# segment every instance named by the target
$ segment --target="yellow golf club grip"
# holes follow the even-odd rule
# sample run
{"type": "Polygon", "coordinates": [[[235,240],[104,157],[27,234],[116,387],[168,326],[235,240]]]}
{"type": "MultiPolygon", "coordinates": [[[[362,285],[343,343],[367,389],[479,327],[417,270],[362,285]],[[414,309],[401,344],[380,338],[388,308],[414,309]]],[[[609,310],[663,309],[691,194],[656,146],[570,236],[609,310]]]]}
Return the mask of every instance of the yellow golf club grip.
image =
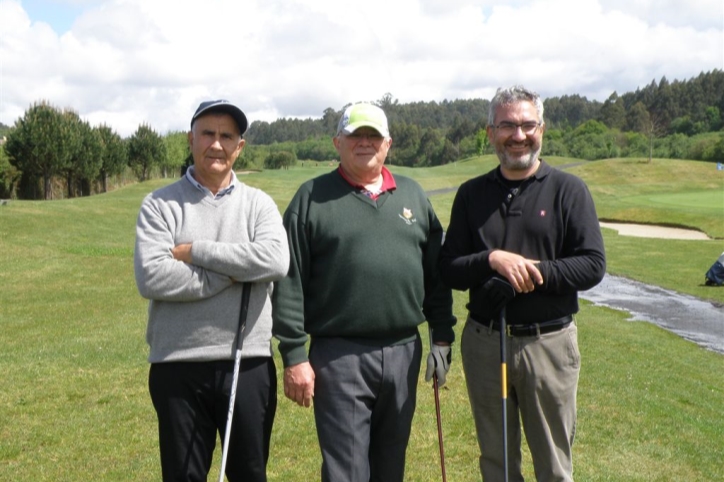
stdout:
{"type": "Polygon", "coordinates": [[[502,391],[502,395],[503,399],[507,399],[507,367],[506,363],[502,363],[501,366],[502,391]]]}

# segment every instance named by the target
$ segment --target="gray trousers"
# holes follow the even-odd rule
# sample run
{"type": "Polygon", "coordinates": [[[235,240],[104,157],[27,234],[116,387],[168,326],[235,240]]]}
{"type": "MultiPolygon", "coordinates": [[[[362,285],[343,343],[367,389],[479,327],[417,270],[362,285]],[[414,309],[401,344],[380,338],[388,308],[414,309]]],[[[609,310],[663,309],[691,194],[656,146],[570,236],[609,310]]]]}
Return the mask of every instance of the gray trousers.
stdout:
{"type": "MultiPolygon", "coordinates": [[[[537,482],[572,482],[572,450],[576,421],[576,396],[580,365],[580,356],[577,343],[577,326],[572,323],[560,331],[529,337],[506,337],[508,385],[507,411],[509,478],[510,482],[522,482],[521,463],[521,420],[533,461],[537,482]]],[[[481,452],[480,469],[484,482],[496,482],[504,480],[500,343],[500,334],[468,318],[461,340],[461,352],[467,387],[481,452]]]]}
{"type": "Polygon", "coordinates": [[[319,443],[323,459],[321,481],[326,482],[402,482],[404,478],[405,456],[416,404],[416,392],[422,353],[420,336],[413,341],[397,346],[372,346],[344,338],[313,338],[310,348],[309,360],[315,372],[314,412],[319,443]]]}

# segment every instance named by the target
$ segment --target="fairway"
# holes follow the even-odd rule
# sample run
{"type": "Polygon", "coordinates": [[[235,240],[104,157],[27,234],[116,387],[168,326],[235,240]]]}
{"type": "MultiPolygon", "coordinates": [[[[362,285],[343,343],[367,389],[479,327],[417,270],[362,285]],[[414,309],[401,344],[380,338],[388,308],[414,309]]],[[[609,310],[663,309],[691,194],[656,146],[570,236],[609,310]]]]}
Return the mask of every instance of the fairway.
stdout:
{"type": "Polygon", "coordinates": [[[685,192],[667,194],[650,194],[624,197],[620,199],[622,203],[631,205],[644,207],[663,208],[677,211],[681,211],[717,217],[724,223],[724,190],[718,189],[711,189],[699,191],[685,192]]]}
{"type": "MultiPolygon", "coordinates": [[[[3,385],[0,395],[0,480],[17,482],[68,481],[160,481],[156,420],[147,389],[146,302],[137,292],[133,272],[134,225],[142,199],[149,192],[175,179],[161,179],[131,185],[103,195],[59,201],[13,201],[0,207],[0,363],[3,385]]],[[[627,314],[583,302],[577,319],[582,362],[579,396],[579,416],[574,454],[577,481],[587,482],[724,481],[724,358],[648,323],[630,323],[627,314]]],[[[676,185],[665,171],[651,170],[647,183],[632,187],[619,177],[620,160],[591,162],[575,168],[593,192],[599,209],[616,221],[664,224],[675,218],[720,239],[690,241],[623,237],[604,229],[608,272],[724,304],[724,291],[703,286],[703,274],[724,248],[724,227],[717,229],[711,215],[678,210],[685,202],[717,214],[719,186],[692,186],[687,178],[676,185]],[[673,190],[677,200],[673,206],[665,203],[673,190]]],[[[285,399],[281,384],[269,465],[269,482],[318,480],[320,460],[312,412],[285,399]]],[[[440,394],[448,480],[478,482],[478,451],[457,342],[449,377],[440,394]]],[[[419,377],[418,404],[408,453],[406,481],[421,482],[441,480],[433,390],[419,377]]],[[[451,165],[427,169],[393,168],[393,172],[413,177],[427,190],[454,188],[466,179],[484,172],[494,165],[490,155],[451,165]]],[[[282,212],[301,182],[334,168],[322,166],[240,175],[240,180],[269,192],[282,212]]],[[[430,198],[445,226],[455,190],[430,198]]],[[[454,292],[458,342],[466,314],[467,293],[454,292]]],[[[708,171],[708,166],[690,161],[667,161],[667,169],[708,171]]],[[[534,480],[528,452],[524,450],[525,480],[534,480]]],[[[281,382],[281,359],[275,358],[281,382]]],[[[218,470],[218,449],[212,474],[218,470]]],[[[723,220],[721,208],[714,220],[723,220]]]]}

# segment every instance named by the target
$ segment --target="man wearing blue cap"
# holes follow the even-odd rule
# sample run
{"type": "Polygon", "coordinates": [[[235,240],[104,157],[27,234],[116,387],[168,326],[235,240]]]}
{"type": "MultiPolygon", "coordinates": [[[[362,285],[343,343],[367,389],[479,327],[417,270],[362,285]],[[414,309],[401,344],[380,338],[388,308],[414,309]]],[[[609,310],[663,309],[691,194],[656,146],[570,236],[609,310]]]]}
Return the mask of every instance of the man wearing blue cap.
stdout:
{"type": "Polygon", "coordinates": [[[271,283],[285,276],[289,263],[289,249],[280,214],[273,200],[266,194],[239,181],[233,171],[233,166],[245,143],[242,136],[248,126],[246,116],[238,107],[224,100],[202,102],[192,118],[188,139],[194,163],[180,180],[148,195],[143,201],[137,221],[134,266],[137,285],[141,295],[149,300],[147,339],[150,349],[149,391],[157,414],[163,481],[207,481],[217,434],[225,434],[234,363],[234,341],[237,330],[243,283],[252,283],[238,385],[243,388],[236,397],[226,474],[229,481],[264,482],[273,420],[276,409],[276,375],[271,346],[271,283]]]}
{"type": "Polygon", "coordinates": [[[404,479],[405,454],[410,434],[422,354],[418,325],[427,319],[435,343],[428,358],[427,380],[435,373],[443,385],[450,361],[450,345],[454,340],[451,290],[441,284],[436,267],[444,232],[422,188],[410,178],[394,176],[383,166],[391,143],[386,115],[378,106],[361,103],[347,107],[340,121],[334,143],[340,157],[340,168],[302,184],[284,214],[284,224],[288,232],[291,255],[289,276],[276,283],[273,298],[274,335],[280,340],[279,347],[284,366],[284,394],[301,406],[313,406],[322,459],[322,482],[400,482],[404,479]],[[308,355],[305,346],[309,334],[311,339],[308,355]]]}

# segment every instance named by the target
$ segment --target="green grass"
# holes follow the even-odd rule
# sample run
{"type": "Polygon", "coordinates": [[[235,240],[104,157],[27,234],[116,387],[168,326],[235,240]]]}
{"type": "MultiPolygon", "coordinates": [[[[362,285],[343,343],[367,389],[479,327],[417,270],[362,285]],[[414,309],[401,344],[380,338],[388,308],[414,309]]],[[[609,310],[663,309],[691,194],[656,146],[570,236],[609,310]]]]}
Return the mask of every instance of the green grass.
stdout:
{"type": "Polygon", "coordinates": [[[628,159],[613,159],[613,160],[589,162],[569,170],[586,180],[596,201],[599,217],[605,220],[663,224],[698,229],[715,238],[724,238],[724,171],[717,171],[714,163],[706,162],[654,159],[650,164],[646,160],[628,159]]]}
{"type": "MultiPolygon", "coordinates": [[[[159,479],[155,416],[147,391],[146,302],[136,293],[132,262],[135,220],[143,195],[171,181],[159,179],[90,198],[45,202],[13,202],[0,208],[0,366],[3,384],[0,394],[0,481],[146,481],[159,479]]],[[[724,416],[724,356],[703,349],[653,325],[627,321],[624,313],[583,303],[577,322],[583,362],[579,393],[579,426],[574,450],[577,481],[711,481],[724,479],[724,416]]],[[[717,204],[724,189],[724,174],[705,163],[657,160],[652,163],[612,160],[587,163],[569,169],[588,182],[600,213],[608,219],[694,227],[720,239],[705,241],[682,241],[624,237],[604,229],[609,272],[724,303],[724,289],[703,287],[703,273],[724,249],[724,207],[717,204]]],[[[320,459],[311,410],[299,408],[284,398],[282,390],[274,429],[269,481],[318,480],[320,459]]],[[[479,481],[476,442],[457,345],[449,380],[441,392],[448,480],[479,481]]],[[[440,481],[433,393],[421,379],[412,439],[408,450],[407,481],[440,481]]],[[[495,158],[487,156],[429,169],[392,168],[393,172],[415,177],[427,190],[451,188],[495,166],[495,158]]],[[[283,211],[300,183],[333,167],[310,167],[250,174],[241,179],[270,193],[283,211]]],[[[454,191],[431,198],[446,226],[454,191]]],[[[465,317],[465,293],[455,293],[455,312],[459,319],[458,337],[465,317]]],[[[533,479],[529,455],[524,451],[526,478],[533,479]]],[[[550,159],[556,165],[577,163],[572,159],[550,159]]]]}

